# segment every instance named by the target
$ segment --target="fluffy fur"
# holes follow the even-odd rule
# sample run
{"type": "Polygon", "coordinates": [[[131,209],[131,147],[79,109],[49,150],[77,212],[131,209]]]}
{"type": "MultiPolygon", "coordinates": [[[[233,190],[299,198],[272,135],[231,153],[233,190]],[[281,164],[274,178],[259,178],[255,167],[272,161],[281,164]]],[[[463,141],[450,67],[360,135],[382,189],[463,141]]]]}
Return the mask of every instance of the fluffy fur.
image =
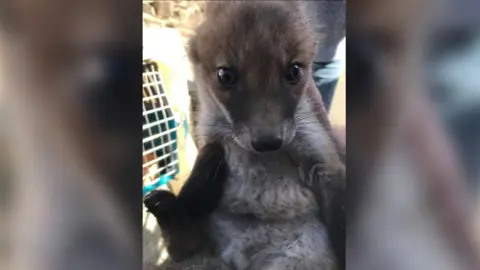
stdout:
{"type": "Polygon", "coordinates": [[[336,217],[329,212],[333,201],[332,189],[345,190],[345,170],[330,132],[328,123],[310,74],[310,68],[315,52],[317,39],[299,2],[248,1],[244,2],[211,2],[207,8],[207,19],[197,31],[197,38],[193,39],[189,53],[195,69],[200,107],[198,135],[207,144],[212,141],[220,141],[225,151],[225,160],[230,172],[226,178],[220,204],[205,224],[214,248],[211,259],[205,258],[205,253],[176,264],[162,266],[166,269],[213,269],[226,266],[223,262],[236,269],[335,269],[336,263],[329,243],[327,226],[336,217]],[[272,133],[283,138],[284,145],[279,151],[259,154],[253,150],[250,142],[262,135],[272,133]],[[218,66],[235,68],[241,77],[235,87],[226,91],[217,83],[216,72],[218,66]],[[291,63],[300,63],[302,76],[298,83],[290,85],[284,82],[285,71],[291,63]]]}

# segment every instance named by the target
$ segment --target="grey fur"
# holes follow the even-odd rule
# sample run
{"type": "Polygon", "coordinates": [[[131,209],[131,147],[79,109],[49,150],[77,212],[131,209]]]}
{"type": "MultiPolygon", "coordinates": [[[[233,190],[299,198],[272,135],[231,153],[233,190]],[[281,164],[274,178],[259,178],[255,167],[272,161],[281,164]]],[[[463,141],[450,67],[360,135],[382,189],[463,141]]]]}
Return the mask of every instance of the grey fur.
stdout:
{"type": "MultiPolygon", "coordinates": [[[[319,209],[313,187],[318,181],[312,171],[317,168],[313,165],[309,171],[304,165],[309,164],[311,158],[301,158],[307,156],[314,157],[318,160],[328,160],[321,145],[332,145],[320,124],[312,124],[315,118],[313,114],[309,117],[300,117],[309,106],[308,100],[304,100],[297,111],[297,118],[303,120],[295,122],[297,127],[294,138],[288,147],[272,154],[259,154],[249,151],[237,144],[232,135],[223,137],[226,150],[226,159],[231,169],[231,174],[227,182],[223,199],[220,208],[212,215],[210,225],[211,236],[215,243],[217,254],[211,257],[203,252],[193,258],[181,263],[166,262],[161,269],[259,269],[292,270],[335,269],[335,262],[328,245],[328,240],[324,225],[318,218],[319,209]],[[302,122],[308,123],[308,129],[302,127],[302,122]],[[311,148],[309,152],[304,151],[311,148]]],[[[209,108],[208,117],[199,123],[214,119],[211,114],[222,113],[219,109],[209,108]]],[[[224,129],[216,130],[213,125],[204,125],[210,127],[212,134],[226,134],[224,129]]],[[[315,166],[326,166],[322,162],[315,166]]]]}
{"type": "Polygon", "coordinates": [[[199,105],[197,136],[203,140],[214,140],[222,142],[230,173],[226,182],[222,200],[217,210],[210,216],[209,231],[214,247],[213,256],[202,253],[189,260],[177,264],[169,263],[162,269],[222,269],[227,266],[241,270],[307,270],[314,269],[331,270],[336,269],[336,263],[331,251],[325,226],[319,216],[329,199],[323,193],[326,172],[325,168],[344,171],[344,166],[340,166],[339,156],[328,132],[315,111],[315,101],[310,99],[307,93],[314,85],[309,71],[316,50],[314,33],[301,6],[295,6],[296,2],[250,1],[242,2],[234,1],[211,4],[207,9],[207,20],[197,33],[189,52],[195,70],[199,105]],[[229,64],[243,71],[243,87],[231,91],[241,99],[233,103],[225,96],[231,94],[218,89],[214,75],[218,61],[222,66],[229,64]],[[254,151],[249,142],[267,132],[272,132],[282,137],[284,143],[282,148],[275,152],[261,154],[254,151]],[[304,79],[295,86],[285,86],[281,79],[283,69],[297,58],[303,65],[304,79]],[[229,39],[237,41],[227,46],[216,44],[229,39]],[[245,23],[236,21],[235,17],[248,18],[245,23]],[[223,50],[205,51],[216,46],[223,50]],[[229,58],[233,54],[242,56],[229,58]],[[212,32],[215,36],[205,37],[212,32]]]}
{"type": "Polygon", "coordinates": [[[311,111],[308,100],[304,100],[297,111],[295,127],[295,135],[289,146],[281,151],[270,154],[258,154],[248,150],[238,144],[233,134],[227,131],[228,122],[222,119],[220,108],[208,107],[200,119],[200,126],[208,128],[208,134],[215,135],[222,134],[226,150],[227,162],[231,170],[220,209],[211,217],[212,236],[220,253],[221,258],[236,269],[334,269],[335,264],[328,246],[328,240],[324,226],[318,219],[319,207],[312,189],[305,185],[317,182],[308,170],[303,170],[310,160],[306,155],[319,160],[331,160],[325,154],[332,143],[320,124],[313,124],[317,120],[311,111]]]}
{"type": "MultiPolygon", "coordinates": [[[[245,150],[232,142],[226,142],[227,154],[227,162],[232,169],[231,175],[227,183],[221,207],[212,219],[213,229],[213,238],[217,243],[223,259],[232,264],[238,269],[244,269],[252,263],[251,269],[331,269],[333,262],[329,253],[327,237],[324,226],[317,218],[319,210],[314,193],[303,184],[311,180],[302,178],[303,174],[290,158],[287,152],[264,155],[256,154],[245,150]]],[[[300,137],[295,137],[293,143],[305,144],[309,141],[295,141],[300,137]]]]}

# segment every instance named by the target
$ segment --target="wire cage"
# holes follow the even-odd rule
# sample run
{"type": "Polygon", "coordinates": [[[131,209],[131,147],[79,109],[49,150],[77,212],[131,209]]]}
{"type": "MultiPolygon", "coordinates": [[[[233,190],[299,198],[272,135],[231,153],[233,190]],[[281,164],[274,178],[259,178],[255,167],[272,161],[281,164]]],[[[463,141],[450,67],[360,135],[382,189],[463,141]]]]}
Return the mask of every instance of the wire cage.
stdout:
{"type": "Polygon", "coordinates": [[[166,184],[178,174],[179,170],[179,164],[177,138],[177,126],[176,118],[166,92],[162,79],[158,65],[152,61],[144,61],[143,66],[143,167],[143,195],[166,184]]]}

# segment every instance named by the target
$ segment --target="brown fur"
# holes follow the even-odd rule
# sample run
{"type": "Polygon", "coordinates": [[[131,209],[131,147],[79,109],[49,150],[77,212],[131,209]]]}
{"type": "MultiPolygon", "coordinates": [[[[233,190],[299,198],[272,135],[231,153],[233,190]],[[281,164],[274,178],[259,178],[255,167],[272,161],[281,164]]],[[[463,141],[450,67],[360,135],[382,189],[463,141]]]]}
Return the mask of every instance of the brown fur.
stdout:
{"type": "MultiPolygon", "coordinates": [[[[282,2],[269,1],[267,2],[257,1],[245,2],[215,2],[207,6],[207,18],[216,18],[202,24],[197,31],[197,39],[193,39],[190,47],[189,54],[193,64],[199,66],[196,75],[203,77],[216,99],[225,108],[233,108],[229,111],[230,117],[237,118],[239,123],[253,113],[253,107],[257,102],[270,99],[273,94],[286,103],[288,99],[292,99],[291,104],[296,104],[303,94],[309,73],[310,62],[315,53],[315,42],[314,33],[310,32],[305,26],[307,18],[298,18],[285,13],[288,9],[284,9],[282,2]],[[237,71],[243,76],[242,91],[249,94],[235,95],[235,91],[224,91],[217,81],[216,74],[217,68],[222,66],[241,69],[237,71]],[[304,79],[295,86],[287,87],[283,86],[282,76],[287,66],[294,61],[304,64],[303,69],[305,73],[304,79]],[[269,30],[279,21],[272,19],[281,16],[286,18],[284,26],[280,25],[276,29],[289,27],[290,31],[282,32],[269,30]],[[262,18],[253,11],[261,5],[267,5],[272,7],[271,14],[262,13],[262,18]],[[272,57],[276,55],[283,55],[282,59],[275,63],[266,61],[266,59],[279,59],[272,57]],[[253,24],[263,24],[253,28],[253,24]],[[251,106],[243,106],[247,101],[251,106]],[[251,84],[246,82],[257,82],[251,84]],[[244,22],[238,25],[239,21],[244,22]]],[[[292,107],[282,109],[292,111],[292,107]]],[[[267,113],[268,101],[265,108],[267,113]]]]}
{"type": "MultiPolygon", "coordinates": [[[[233,123],[240,123],[248,128],[265,125],[276,125],[275,118],[289,110],[293,111],[303,96],[311,102],[314,113],[309,116],[319,121],[323,129],[318,139],[326,141],[320,148],[325,151],[325,162],[339,162],[336,148],[332,143],[331,129],[319,94],[313,83],[311,76],[311,62],[315,53],[317,38],[308,24],[308,18],[303,16],[303,12],[291,12],[292,9],[303,8],[300,2],[266,1],[245,1],[243,2],[209,2],[207,9],[207,20],[199,28],[196,36],[190,44],[189,55],[194,65],[201,98],[211,94],[215,104],[220,105],[233,123]],[[242,77],[241,82],[237,88],[227,91],[217,82],[216,73],[218,67],[230,67],[238,70],[242,77]],[[297,85],[285,86],[283,77],[286,67],[293,62],[298,62],[302,64],[303,77],[297,85]],[[250,122],[253,115],[257,115],[258,122],[250,122]],[[285,21],[279,23],[278,17],[285,18],[285,21]],[[259,105],[264,103],[265,109],[260,109],[259,105]],[[278,103],[286,107],[278,108],[278,103]],[[269,5],[268,9],[262,8],[269,5]]],[[[316,181],[309,183],[316,194],[327,193],[322,183],[331,181],[335,189],[337,184],[345,189],[344,174],[332,176],[326,168],[315,168],[312,172],[316,181]]],[[[222,139],[222,135],[212,136],[204,132],[209,129],[216,133],[215,129],[221,128],[223,124],[219,122],[193,128],[202,130],[199,137],[205,144],[214,140],[222,139]]],[[[206,103],[203,98],[201,106],[214,106],[210,108],[200,108],[201,112],[208,115],[216,111],[214,103],[206,103]]],[[[322,195],[318,195],[322,205],[328,207],[330,199],[323,200],[322,195]]],[[[252,266],[258,266],[267,262],[255,259],[252,266]]],[[[186,262],[176,268],[195,267],[186,262]]],[[[252,166],[251,171],[257,170],[257,166],[252,166]]],[[[301,157],[295,157],[296,161],[302,161],[301,157]]],[[[290,270],[288,262],[284,267],[290,270]]],[[[270,191],[275,192],[275,188],[271,188],[270,191]]]]}
{"type": "MultiPolygon", "coordinates": [[[[244,8],[241,14],[235,6],[247,6],[254,10],[256,5],[290,5],[292,9],[300,10],[306,8],[301,1],[245,1],[220,1],[209,3],[206,12],[207,17],[216,18],[210,22],[203,23],[197,30],[197,37],[191,40],[189,56],[194,64],[199,63],[203,67],[201,71],[209,74],[196,73],[196,75],[208,79],[208,84],[216,86],[211,90],[219,101],[225,104],[239,102],[234,96],[229,96],[228,92],[220,90],[215,75],[218,66],[227,66],[235,64],[244,67],[250,67],[247,72],[249,81],[256,81],[259,85],[251,86],[251,91],[256,90],[253,94],[257,99],[269,94],[261,92],[270,89],[276,89],[271,85],[278,82],[278,74],[282,74],[286,64],[295,61],[308,64],[316,52],[317,43],[321,41],[321,37],[314,32],[305,30],[305,25],[310,18],[304,17],[291,17],[292,21],[285,21],[285,27],[293,25],[299,30],[272,32],[267,30],[270,22],[267,16],[260,19],[265,28],[253,28],[247,23],[259,18],[248,18],[253,14],[244,8]],[[266,59],[268,55],[283,55],[283,63],[267,63],[261,59],[266,59]],[[265,77],[263,70],[271,70],[273,69],[279,72],[268,72],[273,77],[265,77]],[[202,38],[202,45],[197,42],[198,36],[202,38]],[[258,40],[262,40],[263,47],[258,46],[258,40]],[[246,55],[233,54],[231,52],[242,52],[246,55]],[[232,21],[246,21],[240,25],[232,21]],[[225,59],[229,59],[233,62],[224,63],[225,59]],[[243,49],[235,48],[240,45],[243,49]]],[[[293,94],[294,99],[300,97],[304,88],[307,92],[306,95],[311,99],[318,119],[330,134],[331,128],[320,94],[314,85],[309,82],[310,66],[305,66],[304,71],[304,81],[288,91],[293,94]]],[[[333,139],[339,151],[345,155],[345,147],[333,139]]],[[[195,112],[191,118],[195,120],[193,129],[197,129],[196,124],[198,116],[195,112]]],[[[200,133],[196,138],[197,145],[202,145],[199,141],[203,139],[200,133]]],[[[238,108],[238,114],[250,114],[246,111],[238,108]]],[[[191,103],[198,104],[196,92],[191,103]]],[[[199,108],[193,108],[198,114],[199,108]]],[[[304,12],[299,12],[295,14],[304,14],[304,12]]],[[[285,10],[279,9],[279,13],[285,10]]]]}

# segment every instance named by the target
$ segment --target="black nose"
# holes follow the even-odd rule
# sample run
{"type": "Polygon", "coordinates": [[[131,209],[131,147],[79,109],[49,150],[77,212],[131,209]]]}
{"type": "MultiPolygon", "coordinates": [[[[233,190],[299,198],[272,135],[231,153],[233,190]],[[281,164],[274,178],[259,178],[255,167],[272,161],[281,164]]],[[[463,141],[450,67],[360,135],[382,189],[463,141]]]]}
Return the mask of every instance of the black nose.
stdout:
{"type": "Polygon", "coordinates": [[[281,138],[265,136],[261,137],[256,140],[252,141],[252,145],[255,150],[259,152],[270,152],[278,150],[282,145],[282,140],[281,138]]]}

